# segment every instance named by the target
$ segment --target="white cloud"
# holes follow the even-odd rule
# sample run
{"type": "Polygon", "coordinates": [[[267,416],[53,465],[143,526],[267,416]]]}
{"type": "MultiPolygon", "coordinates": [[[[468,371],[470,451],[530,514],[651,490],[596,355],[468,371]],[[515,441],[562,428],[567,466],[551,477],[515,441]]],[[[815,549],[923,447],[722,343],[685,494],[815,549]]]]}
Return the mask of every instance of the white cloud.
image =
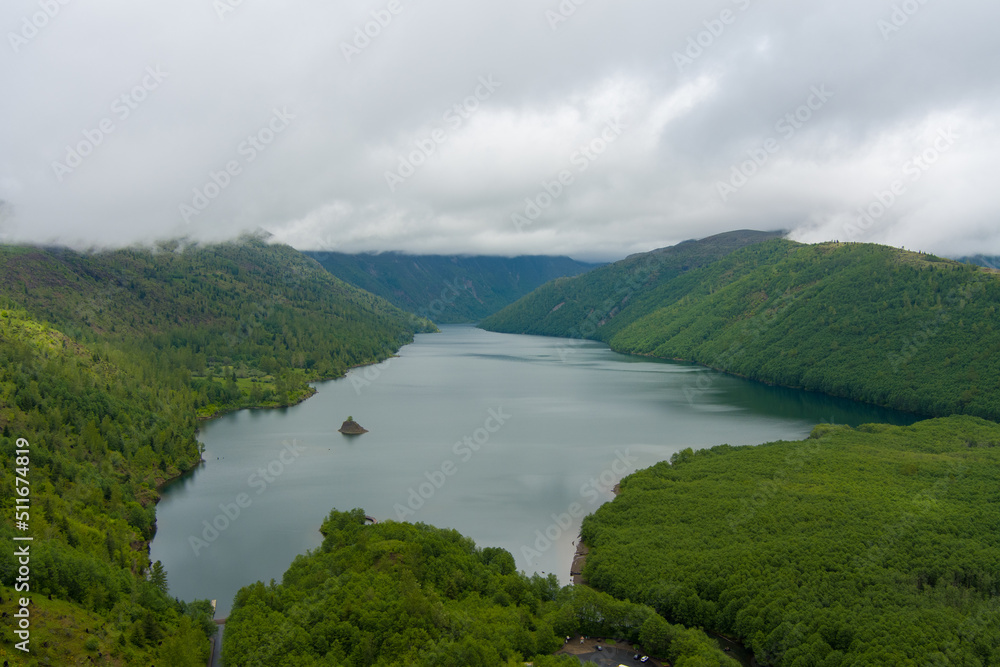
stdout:
{"type": "MultiPolygon", "coordinates": [[[[1000,251],[992,177],[998,171],[996,41],[991,28],[1000,16],[1000,5],[976,0],[927,5],[886,40],[877,25],[892,9],[863,0],[731,4],[738,17],[681,73],[673,58],[729,5],[672,7],[629,0],[612,4],[586,4],[552,31],[539,4],[522,0],[491,6],[409,1],[349,64],[341,47],[383,6],[376,1],[347,6],[304,0],[287,7],[243,3],[221,20],[208,4],[173,3],[149,7],[111,0],[100,4],[70,5],[22,48],[5,52],[0,130],[0,198],[9,202],[3,237],[82,244],[118,244],[182,234],[215,239],[263,226],[297,247],[455,253],[563,253],[609,259],[652,247],[735,228],[793,228],[795,239],[845,238],[845,229],[949,123],[961,128],[961,139],[857,238],[952,254],[1000,251]],[[724,203],[716,184],[773,136],[781,147],[724,203]],[[566,168],[575,178],[528,228],[517,230],[510,219],[566,168]],[[787,139],[775,125],[822,84],[836,94],[787,139]],[[179,209],[234,159],[241,169],[202,212],[186,221],[179,209]],[[288,128],[250,162],[239,146],[266,127],[275,107],[296,115],[288,128]],[[385,177],[438,129],[446,133],[410,178],[391,191],[385,177]],[[150,66],[170,74],[122,119],[111,106],[135,89],[150,66]],[[115,125],[61,181],[52,166],[93,134],[105,118],[115,125]],[[621,134],[580,172],[572,158],[618,117],[621,134]],[[501,84],[484,96],[480,77],[501,84]]],[[[0,27],[14,32],[38,5],[18,0],[0,7],[0,27]]]]}

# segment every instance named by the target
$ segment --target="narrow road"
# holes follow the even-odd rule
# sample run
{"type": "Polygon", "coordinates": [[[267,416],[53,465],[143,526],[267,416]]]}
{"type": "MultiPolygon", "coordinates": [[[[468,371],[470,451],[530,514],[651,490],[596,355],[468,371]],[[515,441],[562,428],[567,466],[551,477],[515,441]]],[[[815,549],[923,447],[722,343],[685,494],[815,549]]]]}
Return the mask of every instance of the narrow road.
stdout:
{"type": "Polygon", "coordinates": [[[209,667],[222,667],[222,642],[225,625],[224,622],[218,624],[218,631],[213,643],[213,649],[209,664],[209,667]]]}

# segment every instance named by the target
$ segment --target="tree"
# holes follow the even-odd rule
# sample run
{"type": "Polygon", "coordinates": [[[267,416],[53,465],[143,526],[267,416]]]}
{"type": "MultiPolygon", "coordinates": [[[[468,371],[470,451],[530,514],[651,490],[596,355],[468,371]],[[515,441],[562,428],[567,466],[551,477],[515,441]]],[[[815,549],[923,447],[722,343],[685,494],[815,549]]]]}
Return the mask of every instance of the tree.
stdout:
{"type": "Polygon", "coordinates": [[[163,664],[173,667],[201,667],[206,663],[205,637],[198,629],[193,626],[190,617],[183,616],[175,632],[171,633],[164,641],[160,653],[163,664]]]}
{"type": "Polygon", "coordinates": [[[639,639],[644,649],[655,656],[666,656],[671,644],[678,635],[680,628],[673,626],[657,613],[649,617],[643,624],[640,630],[639,639]]]}
{"type": "Polygon", "coordinates": [[[157,560],[151,567],[149,575],[150,582],[166,596],[168,593],[168,586],[167,575],[161,561],[157,560]]]}

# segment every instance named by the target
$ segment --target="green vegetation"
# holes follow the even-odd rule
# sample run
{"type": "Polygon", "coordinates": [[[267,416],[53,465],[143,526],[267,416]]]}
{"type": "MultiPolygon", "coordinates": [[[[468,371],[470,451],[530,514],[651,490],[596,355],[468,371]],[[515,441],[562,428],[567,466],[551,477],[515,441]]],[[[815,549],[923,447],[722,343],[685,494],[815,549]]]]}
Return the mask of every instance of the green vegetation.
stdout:
{"type": "Polygon", "coordinates": [[[577,277],[558,279],[543,286],[511,305],[483,320],[480,326],[491,331],[594,339],[605,341],[625,323],[631,322],[659,306],[659,299],[656,290],[679,276],[711,264],[741,248],[777,238],[780,234],[776,232],[761,232],[745,230],[725,233],[698,241],[687,241],[676,246],[636,255],[577,277]]]}
{"type": "Polygon", "coordinates": [[[391,253],[352,255],[329,252],[309,252],[305,254],[320,262],[330,273],[351,284],[383,297],[400,308],[420,315],[439,323],[475,322],[522,297],[546,282],[564,276],[576,276],[597,266],[562,257],[535,256],[508,258],[500,257],[420,256],[391,253]]]}
{"type": "MultiPolygon", "coordinates": [[[[1000,659],[1000,428],[971,415],[1000,418],[1000,335],[996,327],[1000,280],[994,271],[891,248],[860,244],[800,245],[758,232],[737,232],[652,253],[547,285],[484,323],[497,330],[599,339],[629,353],[690,360],[755,379],[932,415],[966,414],[909,426],[819,427],[803,442],[685,452],[621,482],[622,495],[584,521],[583,536],[592,549],[584,573],[595,589],[517,573],[509,552],[477,546],[454,531],[393,522],[366,527],[362,510],[329,514],[321,549],[296,559],[280,584],[253,584],[238,593],[225,638],[229,664],[308,665],[572,665],[575,659],[552,655],[567,634],[619,637],[684,667],[733,665],[699,626],[743,637],[763,663],[778,665],[995,665],[1000,659]]],[[[288,405],[310,394],[308,383],[386,358],[432,324],[340,281],[294,250],[247,238],[236,244],[92,252],[0,246],[0,504],[14,507],[17,440],[30,442],[32,655],[24,657],[8,632],[0,642],[0,659],[15,664],[203,665],[214,626],[207,601],[181,602],[169,596],[169,573],[148,558],[159,485],[198,464],[197,419],[244,407],[288,405]]],[[[495,288],[488,299],[460,260],[456,274],[417,266],[423,278],[393,297],[434,312],[436,298],[460,320],[504,299],[531,281],[506,264],[504,279],[479,266],[495,288]],[[442,296],[443,281],[467,285],[442,296]]],[[[11,550],[0,551],[0,612],[14,614],[17,559],[11,550]]],[[[11,544],[17,526],[0,521],[0,541],[11,544]]]]}
{"type": "Polygon", "coordinates": [[[578,633],[646,641],[674,659],[676,667],[735,666],[704,633],[672,626],[645,606],[621,601],[584,587],[559,588],[555,575],[527,577],[516,572],[512,554],[497,548],[478,549],[472,541],[451,530],[394,522],[366,526],[363,509],[331,513],[321,529],[325,540],[318,551],[296,558],[280,585],[257,583],[238,592],[224,635],[225,653],[230,664],[299,667],[319,665],[426,665],[464,667],[521,666],[526,658],[539,667],[580,664],[575,658],[549,655],[564,645],[561,637],[578,633]]]}
{"type": "Polygon", "coordinates": [[[808,440],[747,447],[722,446],[696,453],[689,450],[623,480],[621,495],[584,521],[583,536],[592,549],[584,572],[591,584],[615,596],[648,604],[673,622],[716,629],[743,637],[763,664],[840,666],[855,665],[1000,665],[1000,426],[972,417],[950,417],[903,427],[870,424],[859,428],[818,426],[808,440]]]}
{"type": "MultiPolygon", "coordinates": [[[[154,533],[157,487],[200,462],[196,416],[254,405],[283,405],[308,394],[307,381],[341,375],[349,366],[382,360],[431,325],[341,282],[293,250],[248,239],[243,242],[202,248],[165,245],[154,251],[134,249],[92,254],[22,247],[0,247],[0,504],[14,508],[15,444],[21,437],[29,442],[31,566],[30,596],[34,612],[30,658],[13,648],[13,635],[5,632],[0,649],[13,664],[73,664],[89,656],[119,664],[203,665],[211,632],[211,611],[205,601],[187,604],[170,599],[163,566],[149,563],[147,546],[154,533]]],[[[12,604],[17,563],[11,548],[0,552],[0,595],[4,605],[12,604]]],[[[11,545],[15,526],[0,521],[0,540],[11,545]]]]}
{"type": "MultiPolygon", "coordinates": [[[[573,316],[561,329],[545,318],[537,331],[530,322],[537,312],[531,297],[483,322],[488,328],[600,339],[619,352],[692,361],[756,380],[843,397],[929,416],[964,414],[1000,419],[1000,385],[990,379],[1000,375],[1000,332],[995,325],[1000,297],[1000,276],[986,269],[883,246],[831,243],[808,246],[778,239],[740,249],[702,268],[679,275],[638,296],[634,306],[599,317],[588,330],[573,316]]],[[[572,310],[579,315],[587,301],[580,297],[572,310]]]]}
{"type": "MultiPolygon", "coordinates": [[[[148,580],[144,573],[150,569],[146,547],[154,532],[156,484],[191,467],[200,459],[193,410],[182,389],[146,383],[61,334],[28,318],[23,312],[0,311],[0,443],[3,451],[0,501],[12,513],[15,502],[14,453],[18,437],[27,440],[31,449],[26,474],[30,484],[29,531],[18,535],[32,535],[30,591],[17,593],[12,589],[18,566],[13,547],[0,551],[0,594],[3,610],[13,615],[15,598],[28,597],[32,600],[32,659],[43,662],[20,662],[9,631],[3,636],[0,653],[14,664],[75,664],[79,656],[111,655],[113,664],[140,664],[157,659],[163,637],[182,638],[196,660],[174,664],[203,664],[208,634],[214,632],[206,604],[184,605],[169,598],[158,567],[148,580]]],[[[13,546],[14,527],[9,520],[0,523],[0,541],[13,546]]]]}
{"type": "Polygon", "coordinates": [[[269,379],[276,396],[259,400],[287,403],[287,392],[302,388],[307,380],[340,377],[350,367],[384,359],[410,340],[414,332],[435,330],[428,321],[416,319],[379,298],[352,287],[322,271],[316,263],[287,246],[272,246],[250,237],[236,243],[205,247],[164,244],[155,252],[139,248],[91,254],[23,247],[0,247],[0,296],[81,342],[103,350],[125,350],[134,361],[140,359],[158,379],[169,378],[198,391],[198,408],[213,402],[230,409],[250,406],[253,402],[238,397],[232,386],[212,380],[269,379]]]}

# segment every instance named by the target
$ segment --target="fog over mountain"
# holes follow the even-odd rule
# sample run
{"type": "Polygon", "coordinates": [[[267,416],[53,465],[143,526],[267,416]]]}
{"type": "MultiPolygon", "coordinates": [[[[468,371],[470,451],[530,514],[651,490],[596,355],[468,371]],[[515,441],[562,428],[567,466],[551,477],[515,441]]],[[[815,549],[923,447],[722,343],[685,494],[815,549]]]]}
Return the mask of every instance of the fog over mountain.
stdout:
{"type": "Polygon", "coordinates": [[[77,245],[119,245],[165,237],[219,239],[262,227],[300,250],[569,255],[582,260],[606,260],[732,229],[790,229],[793,239],[873,241],[950,255],[1000,254],[1000,229],[993,185],[1000,149],[997,121],[1000,5],[984,0],[824,0],[817,2],[718,0],[707,4],[558,0],[472,3],[396,0],[333,3],[305,0],[277,4],[221,0],[169,3],[11,0],[0,6],[0,80],[5,99],[0,116],[0,239],[77,245]]]}

